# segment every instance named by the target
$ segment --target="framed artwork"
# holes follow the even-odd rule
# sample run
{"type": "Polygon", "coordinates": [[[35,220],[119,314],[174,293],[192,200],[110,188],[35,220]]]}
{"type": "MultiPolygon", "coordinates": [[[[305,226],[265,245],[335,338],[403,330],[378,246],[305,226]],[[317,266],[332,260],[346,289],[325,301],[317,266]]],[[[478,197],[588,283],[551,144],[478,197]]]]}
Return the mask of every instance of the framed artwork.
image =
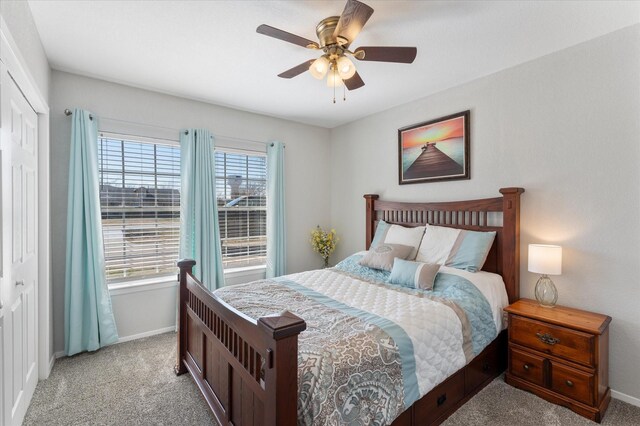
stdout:
{"type": "Polygon", "coordinates": [[[423,183],[436,181],[470,179],[469,166],[470,128],[469,118],[470,110],[398,129],[399,163],[399,184],[423,183]]]}

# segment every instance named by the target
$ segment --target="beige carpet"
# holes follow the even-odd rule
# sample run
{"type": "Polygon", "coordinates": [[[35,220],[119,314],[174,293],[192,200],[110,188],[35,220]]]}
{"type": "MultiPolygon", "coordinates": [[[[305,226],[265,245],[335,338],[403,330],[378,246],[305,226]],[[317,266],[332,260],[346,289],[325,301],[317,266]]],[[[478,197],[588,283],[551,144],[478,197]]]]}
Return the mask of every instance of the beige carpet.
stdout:
{"type": "MultiPolygon", "coordinates": [[[[202,397],[188,374],[178,377],[173,372],[175,356],[175,333],[169,333],[107,347],[93,354],[84,354],[58,360],[49,379],[39,383],[25,419],[24,425],[212,425],[214,421],[202,397]]],[[[502,378],[498,378],[450,417],[443,425],[450,426],[494,425],[499,426],[525,426],[556,425],[569,426],[596,425],[565,408],[557,406],[505,384],[502,378]]],[[[602,426],[640,426],[640,408],[613,399],[602,426]]]]}
{"type": "MultiPolygon", "coordinates": [[[[519,390],[505,383],[503,377],[498,377],[445,421],[442,426],[516,426],[596,426],[597,424],[578,415],[568,409],[548,402],[528,392],[519,390]]],[[[636,407],[613,398],[601,425],[606,426],[640,426],[640,407],[636,407]]]]}
{"type": "Polygon", "coordinates": [[[174,373],[176,337],[175,332],[110,346],[93,353],[87,353],[57,360],[49,378],[38,384],[30,407],[23,425],[198,425],[213,424],[213,419],[204,400],[188,374],[177,377],[174,373]]]}

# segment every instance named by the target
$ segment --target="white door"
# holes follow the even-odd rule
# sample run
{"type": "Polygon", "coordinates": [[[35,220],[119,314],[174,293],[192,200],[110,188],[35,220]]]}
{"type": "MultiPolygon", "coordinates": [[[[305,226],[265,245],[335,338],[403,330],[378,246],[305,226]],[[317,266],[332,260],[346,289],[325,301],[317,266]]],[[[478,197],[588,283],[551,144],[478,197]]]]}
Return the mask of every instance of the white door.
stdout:
{"type": "Polygon", "coordinates": [[[2,366],[0,423],[8,426],[21,424],[38,381],[37,350],[37,279],[38,275],[37,218],[37,115],[3,66],[0,84],[0,154],[1,180],[2,262],[0,266],[0,301],[3,305],[0,309],[0,359],[2,366]]]}

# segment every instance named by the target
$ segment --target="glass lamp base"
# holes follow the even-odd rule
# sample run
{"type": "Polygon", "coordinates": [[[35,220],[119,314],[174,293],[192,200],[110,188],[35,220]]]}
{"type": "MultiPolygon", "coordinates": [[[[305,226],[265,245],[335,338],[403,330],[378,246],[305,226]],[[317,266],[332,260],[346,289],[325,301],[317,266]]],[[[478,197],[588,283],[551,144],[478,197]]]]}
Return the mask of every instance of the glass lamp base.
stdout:
{"type": "Polygon", "coordinates": [[[536,299],[541,306],[548,307],[554,307],[556,304],[558,296],[557,290],[552,280],[545,274],[540,277],[536,284],[535,289],[535,295],[536,299]]]}

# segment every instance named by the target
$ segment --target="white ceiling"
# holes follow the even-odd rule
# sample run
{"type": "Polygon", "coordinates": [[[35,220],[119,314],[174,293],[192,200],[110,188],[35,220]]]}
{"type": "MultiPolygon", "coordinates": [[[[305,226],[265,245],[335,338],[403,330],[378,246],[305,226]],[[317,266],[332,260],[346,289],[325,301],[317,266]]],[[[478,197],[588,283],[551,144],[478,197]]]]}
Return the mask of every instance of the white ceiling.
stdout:
{"type": "Polygon", "coordinates": [[[370,62],[355,62],[366,86],[347,94],[347,101],[343,103],[340,89],[337,103],[332,105],[332,90],[306,73],[290,80],[278,78],[276,74],[317,56],[316,52],[255,33],[262,22],[315,41],[315,25],[323,18],[341,13],[346,1],[43,1],[29,0],[46,53],[53,68],[240,109],[326,127],[334,127],[588,40],[640,21],[640,2],[614,2],[394,1],[364,1],[376,10],[352,47],[363,45],[418,46],[418,55],[413,65],[370,62]]]}

